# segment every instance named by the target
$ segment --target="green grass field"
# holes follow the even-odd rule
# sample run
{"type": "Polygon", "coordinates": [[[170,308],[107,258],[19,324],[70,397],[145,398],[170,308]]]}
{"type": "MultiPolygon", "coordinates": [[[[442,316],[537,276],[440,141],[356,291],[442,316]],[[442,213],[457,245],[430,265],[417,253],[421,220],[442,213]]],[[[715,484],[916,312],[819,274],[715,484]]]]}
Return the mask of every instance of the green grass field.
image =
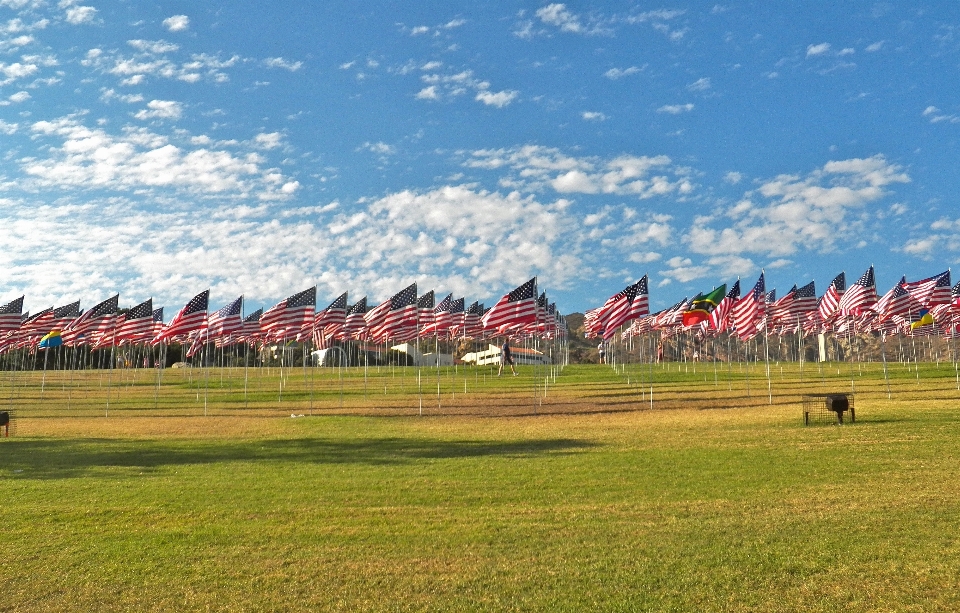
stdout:
{"type": "Polygon", "coordinates": [[[769,396],[764,365],[681,365],[572,366],[557,374],[525,368],[521,377],[497,379],[482,371],[442,372],[439,402],[434,378],[422,415],[415,369],[379,373],[345,372],[342,401],[338,374],[324,370],[290,379],[281,398],[279,373],[260,373],[244,398],[239,371],[170,374],[154,399],[155,373],[116,373],[108,389],[99,372],[57,373],[41,382],[36,372],[0,382],[0,401],[16,410],[15,436],[0,441],[0,496],[3,512],[0,611],[258,610],[875,611],[954,611],[960,604],[960,399],[953,363],[889,366],[890,393],[879,364],[805,366],[772,364],[769,396]],[[803,427],[800,400],[802,393],[856,390],[857,423],[803,427]],[[106,388],[113,394],[105,418],[106,388]]]}

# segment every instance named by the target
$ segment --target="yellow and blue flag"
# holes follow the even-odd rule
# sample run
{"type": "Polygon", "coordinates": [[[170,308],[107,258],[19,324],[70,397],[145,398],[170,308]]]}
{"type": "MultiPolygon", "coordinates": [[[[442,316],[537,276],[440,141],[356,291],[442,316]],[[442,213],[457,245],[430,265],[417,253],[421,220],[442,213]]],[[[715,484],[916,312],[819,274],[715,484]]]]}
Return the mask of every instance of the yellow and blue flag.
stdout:
{"type": "Polygon", "coordinates": [[[920,317],[919,319],[911,323],[910,327],[912,331],[913,330],[926,325],[933,325],[934,321],[933,317],[929,310],[924,308],[919,311],[920,317]]]}
{"type": "Polygon", "coordinates": [[[44,336],[41,339],[38,346],[41,349],[52,348],[61,346],[63,343],[60,330],[54,329],[44,336]]]}

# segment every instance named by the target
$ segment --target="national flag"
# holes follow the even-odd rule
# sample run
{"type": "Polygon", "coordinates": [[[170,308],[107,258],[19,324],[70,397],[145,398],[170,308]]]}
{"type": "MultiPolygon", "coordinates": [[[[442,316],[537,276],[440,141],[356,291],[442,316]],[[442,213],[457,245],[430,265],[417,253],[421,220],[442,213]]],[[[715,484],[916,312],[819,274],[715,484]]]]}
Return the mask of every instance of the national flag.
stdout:
{"type": "Polygon", "coordinates": [[[874,269],[871,265],[864,274],[844,293],[839,302],[838,307],[838,312],[843,315],[859,315],[869,308],[876,304],[877,298],[874,275],[874,269]]]}
{"type": "Polygon", "coordinates": [[[211,315],[208,319],[206,330],[207,330],[207,340],[228,339],[234,334],[240,331],[243,326],[242,314],[243,300],[243,295],[226,305],[211,315]]]}
{"type": "Polygon", "coordinates": [[[58,329],[54,329],[41,338],[40,342],[38,344],[38,349],[46,349],[58,347],[63,345],[63,341],[61,335],[61,331],[58,329]]]}
{"type": "Polygon", "coordinates": [[[736,300],[740,299],[740,280],[738,279],[710,315],[709,321],[710,327],[716,330],[721,331],[725,330],[728,326],[730,313],[736,300]]]}
{"type": "Polygon", "coordinates": [[[163,306],[153,310],[153,328],[152,326],[153,338],[155,338],[162,331],[163,327],[163,306]]]}
{"type": "Polygon", "coordinates": [[[119,344],[125,342],[133,343],[150,340],[154,337],[154,314],[152,306],[152,297],[128,310],[117,324],[116,331],[114,335],[115,342],[119,344]]]}
{"type": "Polygon", "coordinates": [[[261,339],[260,320],[264,310],[261,308],[243,318],[242,326],[238,337],[239,341],[247,343],[254,343],[261,339]]]}
{"type": "Polygon", "coordinates": [[[840,300],[846,289],[845,272],[841,272],[831,282],[824,294],[820,299],[818,305],[818,309],[821,320],[827,321],[833,318],[837,313],[840,300]]]}
{"type": "Polygon", "coordinates": [[[435,294],[434,289],[421,296],[417,301],[417,325],[419,330],[423,330],[427,326],[434,324],[435,315],[434,311],[435,307],[435,294]]]}
{"type": "Polygon", "coordinates": [[[915,330],[923,326],[932,326],[934,322],[933,316],[927,308],[922,308],[919,313],[919,318],[915,321],[910,324],[910,329],[915,330]]]}
{"type": "Polygon", "coordinates": [[[631,321],[645,316],[649,314],[649,301],[648,278],[645,274],[634,286],[635,289],[634,296],[627,321],[631,321]]]}
{"type": "Polygon", "coordinates": [[[709,320],[711,314],[725,296],[727,290],[725,283],[705,295],[699,295],[692,300],[689,306],[682,315],[682,322],[683,326],[689,328],[709,320]]]}
{"type": "Polygon", "coordinates": [[[64,342],[71,344],[77,343],[84,339],[92,344],[99,340],[99,336],[114,332],[117,322],[117,316],[119,293],[89,309],[63,329],[64,342]]]}
{"type": "Polygon", "coordinates": [[[267,338],[280,339],[298,336],[303,328],[311,329],[314,321],[316,302],[316,288],[315,286],[291,296],[263,312],[260,322],[261,333],[267,338]]]}
{"type": "Polygon", "coordinates": [[[193,297],[174,317],[168,325],[164,327],[155,338],[154,343],[164,342],[200,329],[206,325],[209,294],[209,289],[193,297]]]}
{"type": "Polygon", "coordinates": [[[465,298],[461,297],[452,301],[450,307],[451,326],[448,329],[448,333],[450,337],[456,337],[460,335],[464,327],[465,305],[465,298]]]}
{"type": "Polygon", "coordinates": [[[904,287],[912,296],[918,302],[928,309],[941,304],[948,304],[951,300],[951,280],[950,269],[937,275],[919,281],[911,282],[904,282],[904,287]]]}
{"type": "Polygon", "coordinates": [[[325,348],[327,345],[327,340],[331,338],[335,338],[339,333],[344,324],[347,310],[347,303],[348,293],[345,292],[339,296],[324,309],[316,313],[313,324],[313,341],[315,346],[319,348],[325,348]]]}
{"type": "Polygon", "coordinates": [[[54,325],[62,330],[65,327],[74,320],[80,316],[80,301],[78,300],[70,304],[55,308],[53,314],[54,325]]]}
{"type": "Polygon", "coordinates": [[[22,320],[20,331],[22,337],[40,337],[44,335],[52,329],[54,320],[54,310],[51,306],[35,314],[27,316],[22,320]]]}
{"type": "Polygon", "coordinates": [[[12,332],[19,330],[22,322],[22,311],[24,296],[20,297],[0,307],[0,335],[12,332]]]}
{"type": "MultiPolygon", "coordinates": [[[[483,313],[483,307],[477,300],[466,309],[464,317],[464,324],[461,333],[461,337],[474,338],[479,338],[482,334],[484,330],[481,323],[481,317],[483,313]]],[[[502,330],[501,333],[507,332],[502,330]]]]}
{"type": "Polygon", "coordinates": [[[402,333],[407,328],[416,326],[417,308],[417,287],[415,282],[366,314],[365,319],[371,337],[377,340],[386,340],[402,333]]]}
{"type": "Polygon", "coordinates": [[[764,273],[762,272],[752,290],[747,294],[736,301],[732,308],[731,317],[737,335],[744,340],[751,338],[759,332],[759,323],[765,315],[765,299],[766,295],[764,273]]]}
{"type": "Polygon", "coordinates": [[[640,281],[627,287],[606,302],[598,316],[604,340],[608,340],[614,337],[617,329],[622,325],[649,311],[647,280],[645,275],[640,281]],[[635,304],[639,299],[639,303],[635,304]]]}
{"type": "Polygon", "coordinates": [[[534,277],[502,297],[482,318],[481,324],[484,330],[495,331],[505,326],[525,325],[529,323],[535,323],[536,317],[537,279],[534,277]]]}
{"type": "Polygon", "coordinates": [[[421,330],[423,335],[439,335],[440,333],[448,331],[452,323],[451,307],[453,301],[452,294],[448,294],[441,302],[434,307],[432,319],[431,323],[425,325],[421,324],[421,330]]]}
{"type": "Polygon", "coordinates": [[[906,282],[904,277],[896,285],[879,299],[872,309],[877,315],[877,319],[880,324],[894,317],[903,317],[907,316],[911,313],[918,313],[923,306],[915,299],[905,287],[906,282]]]}
{"type": "Polygon", "coordinates": [[[349,308],[346,314],[344,323],[337,337],[343,340],[353,339],[359,340],[365,337],[366,324],[365,319],[365,315],[367,311],[367,299],[364,297],[349,308]]]}

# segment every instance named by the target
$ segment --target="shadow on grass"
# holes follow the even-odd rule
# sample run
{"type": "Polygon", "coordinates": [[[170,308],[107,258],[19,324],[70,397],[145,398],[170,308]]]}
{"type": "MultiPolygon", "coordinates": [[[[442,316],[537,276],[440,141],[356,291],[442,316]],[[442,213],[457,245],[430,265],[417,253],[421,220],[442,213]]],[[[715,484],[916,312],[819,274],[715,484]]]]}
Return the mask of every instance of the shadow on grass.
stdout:
{"type": "Polygon", "coordinates": [[[174,466],[241,462],[332,464],[402,465],[424,460],[470,458],[489,456],[532,457],[548,454],[573,453],[597,446],[594,442],[572,439],[541,439],[510,441],[457,441],[399,438],[344,440],[320,438],[244,441],[168,441],[100,439],[66,440],[22,440],[6,442],[0,447],[0,472],[12,477],[51,479],[79,477],[120,469],[135,469],[139,471],[155,471],[174,466]]]}

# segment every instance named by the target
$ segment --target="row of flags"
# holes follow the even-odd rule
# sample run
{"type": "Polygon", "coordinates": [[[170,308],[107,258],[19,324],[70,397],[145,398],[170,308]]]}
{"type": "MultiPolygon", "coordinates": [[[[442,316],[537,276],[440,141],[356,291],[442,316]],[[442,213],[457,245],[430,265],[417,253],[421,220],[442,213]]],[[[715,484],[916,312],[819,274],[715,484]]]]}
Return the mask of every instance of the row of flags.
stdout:
{"type": "Polygon", "coordinates": [[[854,283],[847,288],[845,273],[838,274],[819,298],[813,280],[802,287],[795,286],[778,300],[775,289],[767,293],[763,271],[749,293],[742,295],[739,278],[728,291],[726,283],[690,299],[685,298],[669,308],[652,314],[648,313],[647,277],[608,299],[603,305],[584,314],[587,337],[613,338],[619,330],[628,337],[658,330],[667,336],[683,330],[694,331],[703,336],[725,332],[733,333],[743,340],[751,339],[762,331],[779,334],[832,332],[841,335],[875,332],[883,333],[942,334],[954,336],[960,331],[960,283],[951,287],[950,270],[921,280],[909,282],[904,277],[882,297],[877,295],[874,269],[873,265],[854,283]]]}
{"type": "Polygon", "coordinates": [[[209,314],[209,289],[197,294],[178,311],[167,325],[163,323],[163,308],[153,309],[152,298],[118,315],[118,294],[81,313],[79,301],[32,315],[22,313],[23,296],[0,307],[0,351],[16,348],[38,346],[42,348],[85,344],[94,347],[140,343],[186,343],[189,356],[210,341],[219,345],[290,340],[311,341],[321,348],[334,340],[405,341],[428,336],[447,338],[521,337],[534,334],[545,337],[566,335],[566,326],[554,303],[549,303],[545,292],[539,294],[535,277],[505,295],[490,309],[477,301],[465,308],[465,299],[448,296],[436,304],[434,290],[418,295],[416,282],[368,311],[366,296],[349,306],[347,293],[342,294],[323,310],[316,311],[316,286],[295,294],[266,310],[261,309],[244,316],[242,295],[215,312],[209,314]]]}

